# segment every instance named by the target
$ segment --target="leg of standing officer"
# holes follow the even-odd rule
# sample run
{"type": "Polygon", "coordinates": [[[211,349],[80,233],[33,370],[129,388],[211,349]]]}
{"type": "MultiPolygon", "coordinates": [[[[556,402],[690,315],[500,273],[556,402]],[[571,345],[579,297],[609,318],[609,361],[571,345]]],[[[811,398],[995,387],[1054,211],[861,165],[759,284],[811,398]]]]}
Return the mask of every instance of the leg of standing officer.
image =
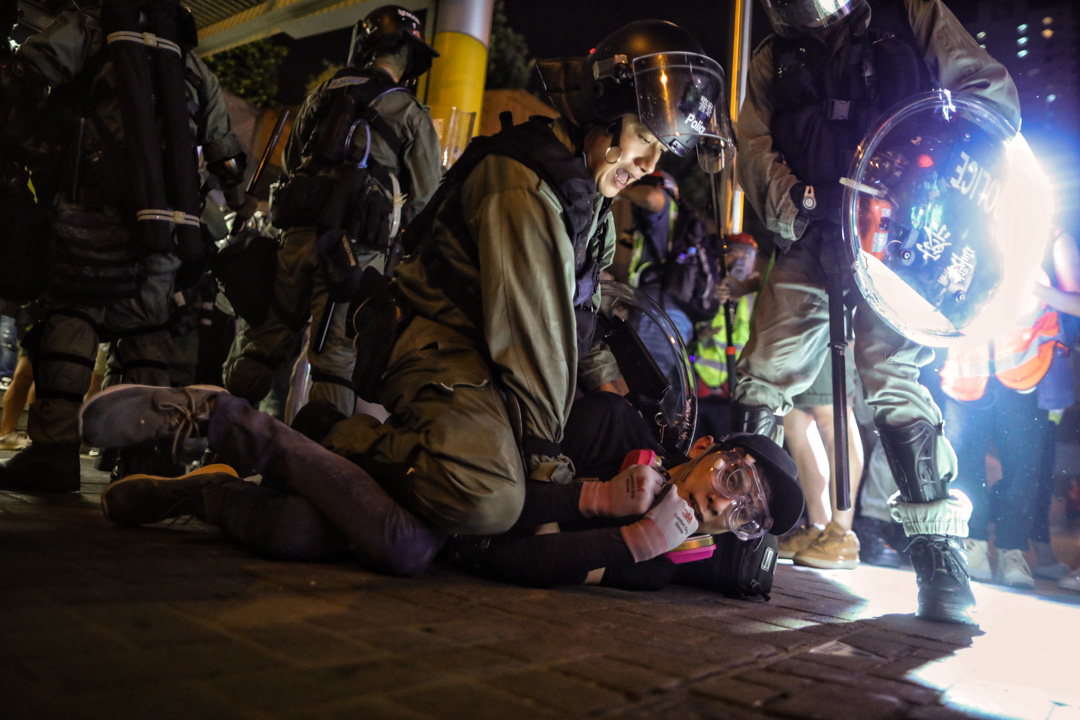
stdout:
{"type": "Polygon", "coordinates": [[[768,435],[775,441],[782,442],[784,429],[776,420],[776,415],[784,415],[793,407],[792,398],[806,390],[817,376],[825,360],[829,333],[827,296],[824,276],[816,255],[816,244],[800,241],[778,256],[757,298],[749,338],[740,356],[736,369],[738,378],[733,411],[733,429],[768,435]]]}
{"type": "Polygon", "coordinates": [[[877,427],[899,491],[891,502],[893,517],[902,524],[911,541],[910,552],[919,587],[918,617],[937,621],[973,624],[974,600],[970,587],[963,540],[967,535],[971,504],[963,493],[950,490],[950,482],[956,477],[957,459],[942,431],[942,415],[927,390],[919,384],[919,369],[931,360],[934,352],[897,334],[863,301],[857,306],[853,320],[856,362],[877,427]]]}

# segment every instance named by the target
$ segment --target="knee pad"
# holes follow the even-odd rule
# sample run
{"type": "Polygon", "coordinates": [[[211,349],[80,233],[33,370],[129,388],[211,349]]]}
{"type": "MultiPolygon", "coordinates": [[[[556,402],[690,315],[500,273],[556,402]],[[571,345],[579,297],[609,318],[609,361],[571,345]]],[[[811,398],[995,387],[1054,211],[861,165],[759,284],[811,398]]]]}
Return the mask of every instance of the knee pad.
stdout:
{"type": "Polygon", "coordinates": [[[95,325],[91,319],[79,313],[65,311],[52,314],[34,326],[24,341],[30,359],[36,390],[36,397],[43,399],[61,399],[80,404],[90,384],[91,374],[95,364],[97,345],[97,337],[95,325]]]}
{"type": "Polygon", "coordinates": [[[257,405],[269,392],[272,386],[274,378],[274,371],[267,363],[260,359],[247,355],[240,355],[227,371],[225,379],[226,388],[230,393],[247,401],[253,405],[257,405]]]}
{"type": "Polygon", "coordinates": [[[927,503],[947,499],[949,495],[948,485],[951,478],[941,478],[937,464],[937,446],[942,430],[924,420],[917,420],[901,426],[879,426],[881,441],[888,463],[903,500],[910,503],[927,503]]]}

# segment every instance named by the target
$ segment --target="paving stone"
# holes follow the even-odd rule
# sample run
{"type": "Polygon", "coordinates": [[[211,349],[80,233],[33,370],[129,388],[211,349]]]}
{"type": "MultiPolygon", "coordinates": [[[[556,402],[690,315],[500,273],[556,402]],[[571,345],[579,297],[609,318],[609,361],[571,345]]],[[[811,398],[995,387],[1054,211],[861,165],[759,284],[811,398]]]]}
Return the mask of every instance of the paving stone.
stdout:
{"type": "Polygon", "coordinates": [[[389,697],[394,701],[438,720],[458,720],[466,716],[471,720],[546,720],[564,717],[560,713],[539,705],[529,698],[522,698],[493,686],[470,682],[426,688],[402,693],[390,693],[389,697]]]}
{"type": "Polygon", "coordinates": [[[764,710],[784,716],[809,720],[898,720],[905,717],[906,707],[902,702],[890,696],[873,693],[853,695],[849,688],[827,683],[816,683],[790,692],[764,704],[764,710]]]}
{"type": "Polygon", "coordinates": [[[210,681],[221,694],[234,703],[265,713],[289,712],[312,704],[331,703],[364,698],[371,695],[391,692],[408,688],[409,693],[416,692],[418,688],[454,679],[448,674],[433,674],[430,670],[418,668],[408,663],[374,660],[370,662],[335,666],[298,669],[293,667],[246,673],[217,678],[210,681]]]}
{"type": "Polygon", "coordinates": [[[537,668],[523,672],[488,679],[486,683],[519,697],[531,699],[539,706],[551,709],[563,716],[584,716],[627,705],[628,698],[623,694],[587,679],[564,674],[543,668],[537,668]]]}
{"type": "Polygon", "coordinates": [[[394,702],[384,697],[373,697],[351,702],[338,703],[331,706],[325,705],[315,708],[307,708],[282,714],[275,714],[275,720],[362,720],[366,719],[389,720],[429,720],[433,715],[418,712],[394,702]]]}
{"type": "Polygon", "coordinates": [[[760,708],[769,700],[784,695],[787,691],[783,689],[768,685],[762,685],[732,676],[716,676],[693,682],[692,691],[699,694],[744,706],[755,708],[760,708]]]}
{"type": "Polygon", "coordinates": [[[551,668],[571,676],[590,680],[602,687],[610,688],[632,699],[637,700],[658,692],[672,689],[684,682],[681,678],[653,669],[649,669],[614,658],[605,656],[601,656],[578,661],[562,663],[551,668]]]}

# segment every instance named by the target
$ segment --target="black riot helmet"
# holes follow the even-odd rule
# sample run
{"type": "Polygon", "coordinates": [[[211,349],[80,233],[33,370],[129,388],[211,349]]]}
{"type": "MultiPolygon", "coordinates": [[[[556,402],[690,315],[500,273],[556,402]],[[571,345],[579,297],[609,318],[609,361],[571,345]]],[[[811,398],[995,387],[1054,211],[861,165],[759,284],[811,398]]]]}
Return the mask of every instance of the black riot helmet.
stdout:
{"type": "Polygon", "coordinates": [[[760,0],[769,18],[774,30],[778,35],[786,37],[796,37],[811,34],[828,28],[867,6],[866,0],[760,0]]]}
{"type": "Polygon", "coordinates": [[[583,59],[563,59],[538,62],[538,67],[552,103],[569,122],[582,126],[613,123],[626,114],[635,113],[668,151],[684,157],[703,137],[717,141],[714,147],[733,145],[725,103],[724,74],[718,63],[707,56],[699,42],[683,28],[667,21],[643,20],[630,23],[605,38],[583,59]]]}
{"type": "Polygon", "coordinates": [[[355,25],[347,65],[351,67],[361,67],[369,63],[376,55],[395,52],[405,43],[410,49],[409,60],[401,81],[414,80],[428,71],[434,57],[439,57],[439,53],[424,41],[421,22],[413,12],[396,5],[385,5],[373,11],[355,25]]]}

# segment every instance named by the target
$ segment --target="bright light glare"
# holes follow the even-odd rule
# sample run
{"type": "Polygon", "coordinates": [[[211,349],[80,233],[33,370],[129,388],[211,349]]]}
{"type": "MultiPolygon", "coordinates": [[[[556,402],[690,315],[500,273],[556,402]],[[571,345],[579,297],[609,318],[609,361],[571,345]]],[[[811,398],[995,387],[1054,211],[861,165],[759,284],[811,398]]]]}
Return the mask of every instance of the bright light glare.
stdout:
{"type": "Polygon", "coordinates": [[[1018,134],[1004,143],[1007,172],[1003,178],[999,196],[1001,200],[996,218],[1003,267],[1009,270],[1003,274],[999,290],[964,331],[973,340],[988,338],[1006,327],[1006,319],[1017,319],[1018,303],[1030,296],[1031,281],[1042,261],[1051,232],[1054,209],[1054,195],[1052,186],[1022,134],[1018,134]]]}
{"type": "MultiPolygon", "coordinates": [[[[1035,594],[973,582],[982,634],[973,638],[971,647],[964,647],[912,670],[906,679],[944,692],[943,702],[951,708],[980,717],[1036,719],[1080,717],[1080,683],[1076,680],[1075,649],[1080,646],[1080,596],[1063,591],[1051,600],[1035,594]]],[[[864,601],[850,609],[850,620],[865,620],[894,614],[911,616],[916,602],[916,584],[913,572],[862,565],[855,570],[818,571],[800,567],[799,572],[815,572],[864,601]]],[[[905,631],[928,638],[945,637],[957,630],[951,626],[912,620],[905,631]]],[[[909,622],[901,617],[897,622],[909,622]]]]}

